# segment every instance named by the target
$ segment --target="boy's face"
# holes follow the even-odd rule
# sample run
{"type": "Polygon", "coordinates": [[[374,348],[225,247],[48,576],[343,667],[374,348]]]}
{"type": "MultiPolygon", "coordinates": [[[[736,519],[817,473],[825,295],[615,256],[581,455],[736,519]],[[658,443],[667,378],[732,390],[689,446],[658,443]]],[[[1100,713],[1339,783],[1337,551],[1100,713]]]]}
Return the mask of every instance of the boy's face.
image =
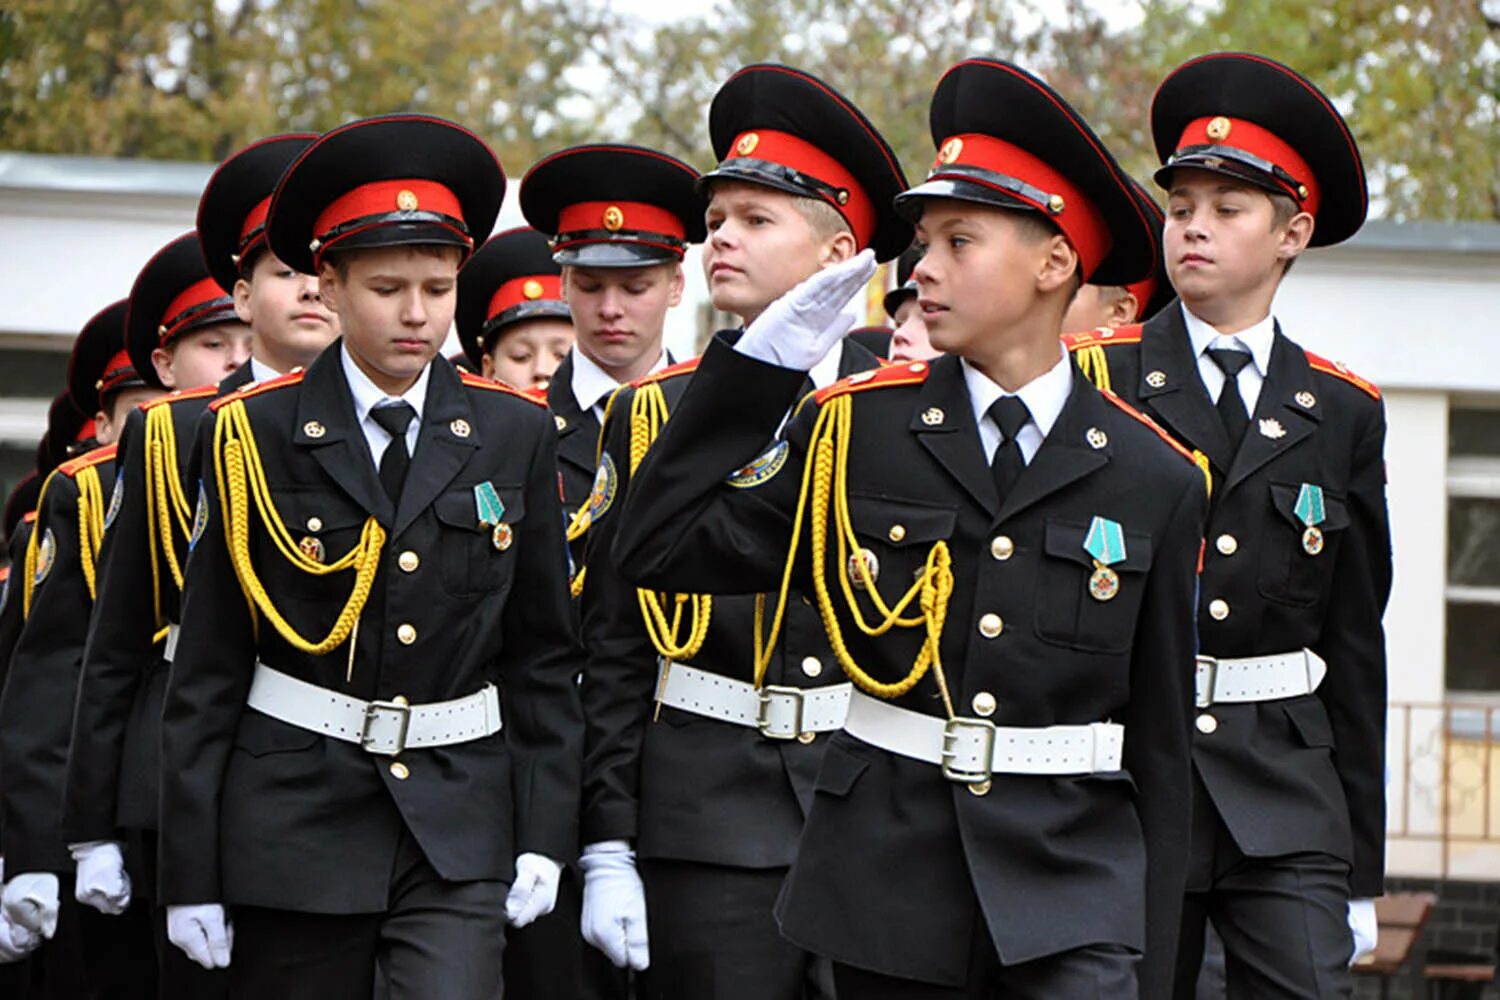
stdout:
{"type": "Polygon", "coordinates": [[[941,353],[932,346],[917,296],[909,296],[897,308],[893,319],[896,325],[893,332],[889,359],[895,361],[926,361],[941,353]]]}
{"type": "Polygon", "coordinates": [[[345,252],[343,276],[329,260],[323,263],[319,278],[321,298],[338,317],[345,343],[357,364],[381,389],[395,396],[405,391],[439,351],[449,331],[456,307],[456,285],[461,256],[458,248],[396,247],[368,248],[345,252]]]}
{"type": "Polygon", "coordinates": [[[843,258],[834,248],[834,239],[821,240],[790,194],[764,186],[730,181],[714,181],[706,214],[708,238],[703,248],[702,263],[714,308],[741,317],[747,325],[775,300],[825,265],[843,258]]]}
{"type": "Polygon", "coordinates": [[[232,320],[211,325],[180,336],[165,348],[158,348],[153,351],[152,360],[159,378],[169,389],[184,389],[216,384],[249,360],[251,346],[251,330],[245,324],[232,320]]]}
{"type": "Polygon", "coordinates": [[[1042,293],[1038,283],[1047,270],[1053,239],[1038,239],[1018,222],[1015,212],[950,199],[927,199],[915,236],[928,249],[912,274],[918,282],[918,304],[933,350],[967,356],[982,351],[985,341],[1027,317],[1042,293]]]}
{"type": "Polygon", "coordinates": [[[1280,226],[1275,225],[1275,213],[1270,197],[1260,189],[1214,172],[1182,167],[1172,173],[1163,237],[1168,275],[1182,300],[1191,308],[1197,302],[1226,302],[1274,290],[1286,263],[1304,247],[1311,232],[1311,217],[1302,213],[1280,226]]]}
{"type": "Polygon", "coordinates": [[[247,279],[238,280],[233,291],[236,312],[242,321],[252,326],[268,348],[277,355],[309,359],[316,356],[338,336],[338,320],[320,299],[318,277],[299,274],[267,250],[259,254],[247,279]]]}
{"type": "Polygon", "coordinates": [[[103,410],[95,414],[95,439],[101,447],[117,443],[131,410],[143,403],[162,395],[162,391],[151,387],[138,386],[120,390],[110,395],[103,410]]]}
{"type": "Polygon", "coordinates": [[[569,306],[579,350],[608,372],[632,370],[643,363],[649,365],[659,357],[667,310],[680,302],[685,282],[680,264],[674,262],[633,268],[595,268],[572,266],[564,268],[561,291],[569,306]]]}
{"type": "Polygon", "coordinates": [[[571,323],[561,318],[540,318],[515,323],[502,331],[491,348],[482,358],[482,376],[504,382],[518,389],[545,388],[573,344],[576,335],[571,323]]]}

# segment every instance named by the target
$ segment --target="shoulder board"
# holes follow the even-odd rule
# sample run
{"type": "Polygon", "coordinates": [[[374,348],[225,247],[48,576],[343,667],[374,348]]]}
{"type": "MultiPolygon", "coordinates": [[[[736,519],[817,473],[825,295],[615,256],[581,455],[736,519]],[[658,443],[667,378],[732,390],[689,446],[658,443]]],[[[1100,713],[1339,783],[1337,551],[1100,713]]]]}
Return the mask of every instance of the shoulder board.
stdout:
{"type": "Polygon", "coordinates": [[[856,373],[838,381],[815,393],[814,398],[819,405],[837,396],[878,388],[918,384],[924,382],[930,369],[928,362],[916,361],[897,364],[856,373]]]}
{"type": "Polygon", "coordinates": [[[299,370],[253,385],[248,384],[239,389],[217,397],[208,404],[209,410],[213,412],[230,402],[244,399],[280,388],[298,384],[304,378],[304,372],[299,370]]]}
{"type": "Polygon", "coordinates": [[[693,373],[702,357],[694,357],[634,380],[631,384],[633,388],[638,388],[644,385],[660,382],[681,375],[693,373]]]}
{"type": "Polygon", "coordinates": [[[547,403],[544,395],[540,398],[530,395],[528,391],[522,391],[500,382],[482,377],[466,371],[458,371],[460,380],[467,387],[503,393],[526,401],[546,409],[547,403]]]}
{"type": "Polygon", "coordinates": [[[57,471],[66,476],[72,477],[82,470],[115,459],[117,449],[116,445],[109,445],[94,449],[59,466],[57,471]]]}
{"type": "Polygon", "coordinates": [[[1303,349],[1309,364],[1313,369],[1343,380],[1361,390],[1376,400],[1381,400],[1381,392],[1375,384],[1353,372],[1341,362],[1329,360],[1303,349]]]}
{"type": "Polygon", "coordinates": [[[1135,408],[1110,391],[1100,390],[1102,396],[1122,411],[1148,428],[1165,442],[1175,451],[1196,466],[1199,464],[1193,453],[1176,440],[1149,416],[1135,408]]]}
{"type": "Polygon", "coordinates": [[[22,517],[22,522],[28,524],[34,524],[38,516],[37,510],[33,509],[33,510],[25,512],[22,517]]]}
{"type": "Polygon", "coordinates": [[[534,386],[521,391],[521,395],[538,402],[547,403],[547,388],[544,386],[534,386]]]}
{"type": "Polygon", "coordinates": [[[138,404],[138,408],[144,413],[160,406],[180,401],[214,396],[218,390],[212,384],[195,388],[183,390],[173,390],[165,394],[138,404]]]}
{"type": "Polygon", "coordinates": [[[1131,324],[1117,328],[1103,327],[1088,331],[1062,334],[1062,341],[1069,352],[1096,346],[1104,347],[1122,344],[1137,344],[1141,342],[1143,328],[1142,324],[1131,324]]]}

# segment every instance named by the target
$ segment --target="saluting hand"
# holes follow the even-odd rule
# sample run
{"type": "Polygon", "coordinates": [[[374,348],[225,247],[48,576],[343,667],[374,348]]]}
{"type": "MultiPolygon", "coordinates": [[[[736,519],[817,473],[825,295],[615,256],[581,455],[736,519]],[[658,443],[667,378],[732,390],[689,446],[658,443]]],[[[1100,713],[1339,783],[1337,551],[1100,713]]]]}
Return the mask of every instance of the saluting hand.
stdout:
{"type": "Polygon", "coordinates": [[[738,352],[767,363],[794,370],[809,371],[836,346],[854,325],[855,319],[842,311],[876,272],[874,252],[866,249],[847,260],[824,268],[803,281],[771,304],[751,323],[734,347],[738,352]]]}

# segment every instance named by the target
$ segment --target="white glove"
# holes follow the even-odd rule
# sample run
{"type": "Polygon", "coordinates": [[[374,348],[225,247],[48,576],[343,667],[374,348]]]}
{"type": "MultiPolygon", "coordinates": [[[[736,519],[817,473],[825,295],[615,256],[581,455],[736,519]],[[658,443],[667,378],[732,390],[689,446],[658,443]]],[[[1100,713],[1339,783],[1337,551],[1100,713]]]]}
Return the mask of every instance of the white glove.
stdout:
{"type": "Polygon", "coordinates": [[[42,944],[43,938],[9,921],[4,915],[0,912],[0,964],[4,964],[19,961],[42,944]]]}
{"type": "Polygon", "coordinates": [[[75,899],[107,915],[118,915],[125,912],[131,902],[131,881],[126,871],[120,843],[113,841],[94,841],[69,845],[71,854],[76,863],[75,884],[75,899]]]}
{"type": "Polygon", "coordinates": [[[167,938],[191,959],[206,969],[227,968],[230,964],[233,941],[233,926],[227,921],[223,905],[207,904],[171,905],[167,907],[167,938]]]}
{"type": "Polygon", "coordinates": [[[598,842],[585,848],[579,862],[584,878],[581,924],[581,933],[585,940],[605,954],[616,967],[643,970],[650,966],[644,890],[635,866],[635,855],[624,840],[598,842]]]}
{"type": "Polygon", "coordinates": [[[1352,899],[1348,905],[1348,922],[1353,938],[1353,951],[1350,961],[1351,965],[1362,957],[1375,949],[1378,936],[1378,921],[1373,899],[1352,899]]]}
{"type": "Polygon", "coordinates": [[[11,923],[49,940],[56,932],[59,904],[59,885],[57,875],[49,873],[24,872],[11,878],[0,895],[0,908],[11,923]]]}
{"type": "Polygon", "coordinates": [[[555,907],[561,876],[561,866],[551,859],[537,853],[521,853],[515,860],[515,878],[506,897],[505,906],[507,919],[513,928],[522,928],[552,911],[555,907]]]}
{"type": "Polygon", "coordinates": [[[876,269],[873,250],[864,250],[848,260],[823,268],[770,304],[748,327],[735,346],[736,351],[758,360],[792,370],[809,371],[838,345],[854,324],[854,317],[843,312],[844,308],[872,277],[876,269]]]}

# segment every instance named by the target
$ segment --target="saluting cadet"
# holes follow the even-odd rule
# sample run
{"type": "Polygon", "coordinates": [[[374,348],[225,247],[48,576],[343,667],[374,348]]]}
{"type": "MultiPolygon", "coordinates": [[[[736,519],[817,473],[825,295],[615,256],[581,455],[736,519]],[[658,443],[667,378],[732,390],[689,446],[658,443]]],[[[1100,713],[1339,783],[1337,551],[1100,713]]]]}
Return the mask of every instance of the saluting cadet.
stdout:
{"type": "Polygon", "coordinates": [[[575,339],[570,313],[561,293],[561,267],[555,262],[546,236],[528,227],[519,227],[493,236],[461,269],[455,323],[466,365],[485,377],[496,379],[521,390],[535,390],[544,394],[555,372],[568,356],[575,339]]]}
{"type": "Polygon", "coordinates": [[[891,361],[925,361],[937,356],[939,352],[933,348],[925,326],[924,316],[917,302],[919,288],[912,273],[922,254],[922,248],[915,245],[902,252],[896,262],[896,286],[886,293],[882,304],[887,315],[895,325],[892,334],[889,356],[891,361]]]}
{"type": "MultiPolygon", "coordinates": [[[[1172,288],[1159,265],[1156,272],[1146,278],[1128,285],[1104,286],[1089,283],[1082,286],[1064,316],[1062,328],[1065,334],[1122,327],[1145,321],[1161,311],[1174,297],[1172,288]]],[[[1130,182],[1138,204],[1159,232],[1163,226],[1164,216],[1160,206],[1142,186],[1132,178],[1130,182]]]]}
{"type": "MultiPolygon", "coordinates": [[[[265,251],[264,220],[272,189],[285,165],[315,137],[304,134],[265,139],[230,157],[216,170],[200,200],[198,229],[169,243],[140,271],[132,291],[126,333],[129,350],[150,381],[174,391],[132,412],[120,441],[114,517],[99,559],[99,583],[75,714],[65,791],[64,827],[80,860],[76,896],[106,913],[119,912],[135,893],[149,903],[155,899],[162,698],[178,632],[180,595],[196,488],[193,454],[197,424],[212,396],[314,358],[333,336],[332,319],[317,298],[316,278],[296,274],[265,251]],[[140,843],[141,869],[132,880],[119,865],[124,841],[140,843]]],[[[164,912],[153,913],[162,997],[223,995],[228,978],[206,973],[167,943],[164,912]]]]}
{"type": "Polygon", "coordinates": [[[850,326],[839,310],[874,271],[868,253],[820,273],[768,308],[736,344],[712,342],[675,414],[640,469],[618,524],[615,556],[644,586],[707,590],[783,588],[767,619],[774,624],[793,584],[816,601],[840,665],[856,684],[844,725],[829,741],[805,828],[777,912],[787,938],[833,960],[838,994],[848,997],[1161,997],[1170,979],[1186,848],[1192,606],[1205,500],[1204,477],[1157,429],[1080,376],[1058,342],[1063,311],[1081,281],[1123,285],[1149,273],[1158,252],[1155,233],[1132,199],[1127,179],[1082,119],[1047,85],[1007,62],[971,58],[946,72],[931,101],[931,131],[939,152],[927,181],[897,199],[927,250],[914,272],[932,341],[946,356],[846,378],[803,404],[783,440],[765,449],[804,375],[850,326]],[[762,469],[753,480],[729,469],[762,469]]]}
{"type": "MultiPolygon", "coordinates": [[[[780,640],[761,648],[756,600],[736,585],[666,593],[640,590],[609,553],[619,507],[640,457],[694,379],[694,361],[639,381],[612,400],[590,518],[583,608],[589,656],[583,690],[590,735],[585,782],[585,935],[622,964],[651,965],[644,991],[646,998],[799,998],[831,995],[831,969],[778,935],[771,910],[791,861],[829,731],[839,727],[849,696],[814,611],[797,603],[780,640]]],[[[905,182],[893,153],[864,115],[828,86],[800,70],[762,64],[740,71],[721,88],[710,111],[710,132],[719,164],[699,185],[709,199],[703,261],[714,306],[750,321],[801,279],[868,246],[888,260],[910,242],[910,227],[889,206],[905,182]]],[[[880,364],[871,352],[850,343],[814,369],[805,391],[880,364]]],[[[744,470],[736,481],[749,486],[769,472],[765,467],[744,470]]]]}
{"type": "Polygon", "coordinates": [[[477,135],[442,119],[402,113],[357,121],[324,134],[293,161],[274,192],[266,226],[271,254],[298,272],[319,274],[322,299],[339,318],[343,336],[306,369],[215,400],[199,432],[202,477],[183,598],[181,635],[168,682],[163,719],[161,886],[171,940],[203,965],[230,968],[230,995],[368,999],[379,963],[390,997],[490,998],[499,994],[506,919],[519,927],[552,908],[561,862],[574,856],[582,728],[574,682],[582,658],[569,606],[563,524],[556,484],[556,432],[545,407],[496,382],[458,372],[437,354],[452,322],[458,268],[492,227],[505,185],[499,162],[477,135]]]}
{"type": "MultiPolygon", "coordinates": [[[[0,707],[0,807],[3,812],[3,848],[8,878],[2,898],[6,916],[40,939],[53,938],[40,959],[33,987],[43,996],[75,997],[116,984],[152,978],[146,920],[110,921],[59,896],[59,879],[74,869],[61,828],[61,796],[72,710],[89,616],[96,590],[96,558],[108,519],[106,494],[114,480],[114,443],[131,407],[157,393],[139,376],[124,348],[125,301],[104,308],[86,324],[75,342],[68,369],[68,392],[74,408],[93,417],[95,448],[63,462],[46,478],[25,555],[19,598],[24,621],[12,655],[0,707]]],[[[52,434],[54,441],[67,440],[66,432],[52,434]]]]}
{"type": "Polygon", "coordinates": [[[1195,452],[1212,472],[1212,501],[1198,615],[1197,719],[1193,744],[1195,826],[1176,995],[1191,997],[1207,918],[1223,938],[1231,997],[1324,997],[1349,995],[1348,962],[1375,944],[1373,898],[1383,893],[1385,652],[1381,620],[1392,580],[1383,455],[1385,419],[1378,389],[1346,368],[1307,351],[1283,334],[1271,311],[1274,292],[1297,256],[1307,247],[1333,245],[1356,233],[1367,214],[1366,180],[1354,138],[1330,101],[1295,71],[1260,56],[1224,52],[1192,60],[1168,75],[1152,102],[1152,133],[1163,164],[1155,179],[1169,193],[1165,237],[1167,271],[1181,301],[1142,326],[1072,340],[1081,359],[1195,452]]]}

